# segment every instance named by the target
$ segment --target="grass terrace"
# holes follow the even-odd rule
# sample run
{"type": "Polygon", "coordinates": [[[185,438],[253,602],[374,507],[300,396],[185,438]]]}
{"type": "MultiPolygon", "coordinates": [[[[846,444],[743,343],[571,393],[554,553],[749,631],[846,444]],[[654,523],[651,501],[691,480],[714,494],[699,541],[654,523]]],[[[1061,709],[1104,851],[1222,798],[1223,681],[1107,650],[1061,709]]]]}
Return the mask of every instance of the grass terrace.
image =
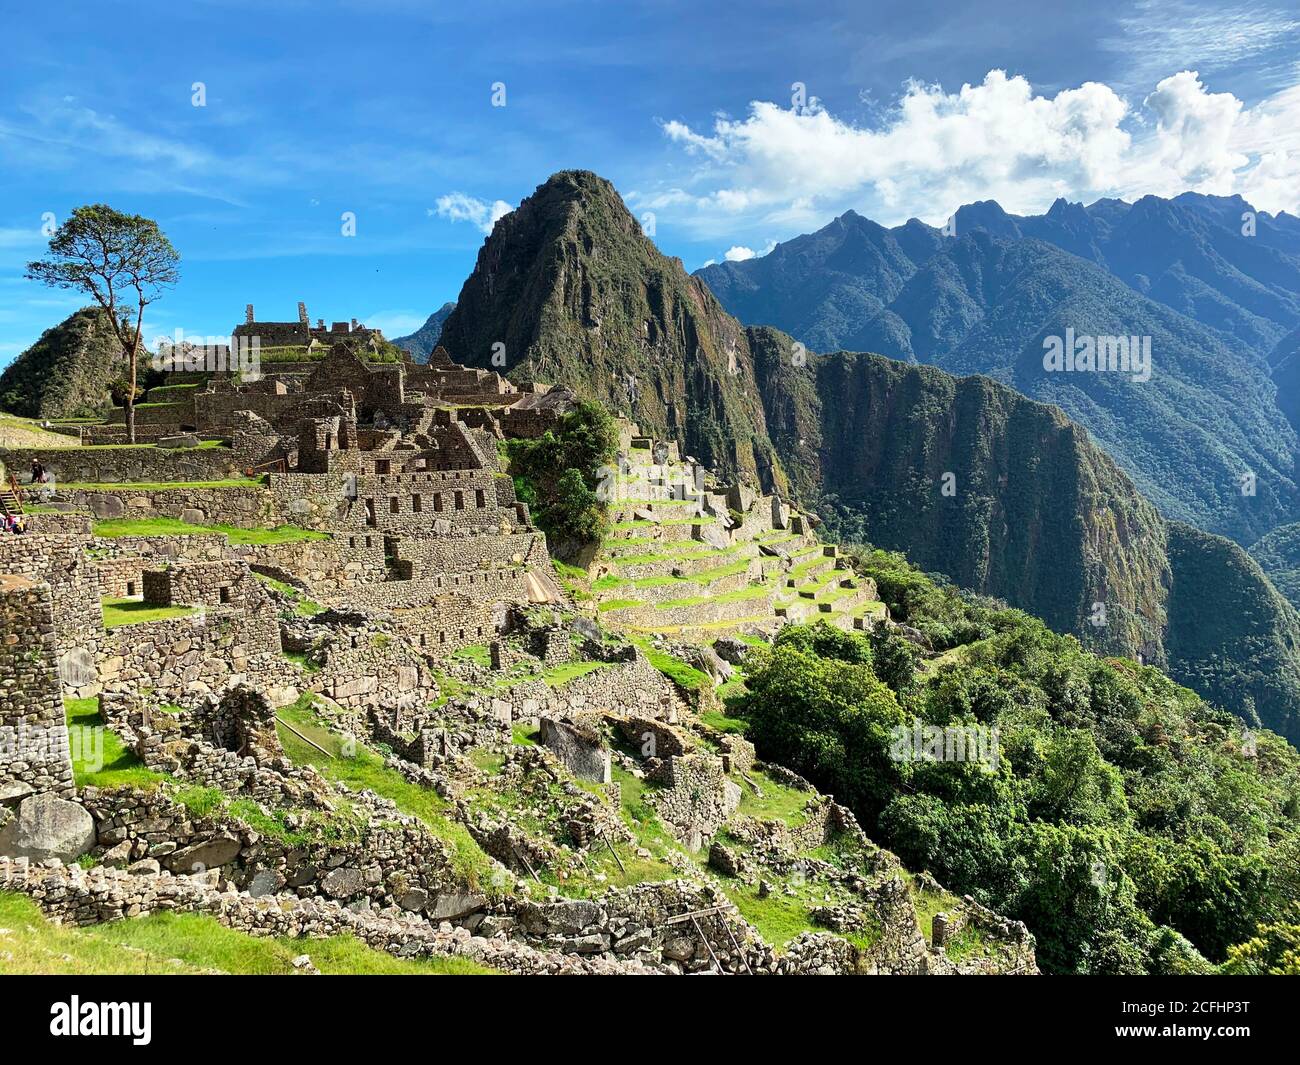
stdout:
{"type": "Polygon", "coordinates": [[[115,733],[108,729],[100,713],[98,697],[64,700],[75,783],[78,788],[91,786],[103,788],[128,786],[151,788],[167,778],[162,774],[147,769],[136,755],[126,747],[115,733]]]}
{"type": "Polygon", "coordinates": [[[303,591],[281,580],[261,573],[254,572],[254,576],[263,584],[288,598],[292,602],[295,612],[304,617],[311,617],[323,612],[326,608],[308,597],[303,591]]]}
{"type": "Polygon", "coordinates": [[[266,484],[265,477],[247,478],[241,477],[209,481],[131,482],[60,482],[57,487],[61,491],[113,492],[118,491],[159,491],[179,489],[243,489],[250,490],[264,488],[266,484]]]}
{"type": "Polygon", "coordinates": [[[419,819],[451,848],[453,866],[469,885],[482,889],[490,885],[495,865],[472,838],[464,827],[448,815],[449,804],[435,792],[411,782],[397,770],[388,768],[380,755],[354,740],[345,738],[331,728],[315,711],[313,695],[305,694],[298,701],[276,711],[282,726],[277,730],[286,754],[294,763],[314,765],[328,780],[356,789],[368,789],[391,800],[404,812],[419,819]],[[290,725],[328,753],[324,754],[285,726],[290,725]]]}
{"type": "Polygon", "coordinates": [[[267,528],[246,529],[226,524],[208,525],[191,524],[173,518],[160,517],[144,519],[106,519],[92,523],[95,535],[111,538],[134,536],[176,536],[210,534],[223,534],[232,545],[268,545],[329,539],[328,534],[289,525],[267,528]]]}
{"type": "Polygon", "coordinates": [[[159,606],[147,603],[138,598],[108,598],[101,601],[104,629],[110,629],[133,624],[140,624],[174,618],[187,617],[197,613],[196,608],[191,606],[159,606]]]}

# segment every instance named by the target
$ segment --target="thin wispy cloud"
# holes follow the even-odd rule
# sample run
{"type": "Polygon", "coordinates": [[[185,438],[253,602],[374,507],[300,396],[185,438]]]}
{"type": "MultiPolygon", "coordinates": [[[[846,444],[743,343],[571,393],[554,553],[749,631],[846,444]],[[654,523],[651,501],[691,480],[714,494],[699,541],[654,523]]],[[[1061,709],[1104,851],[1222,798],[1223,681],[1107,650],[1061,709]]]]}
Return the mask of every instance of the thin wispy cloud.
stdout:
{"type": "Polygon", "coordinates": [[[1135,88],[1155,80],[1170,71],[1190,67],[1210,76],[1249,63],[1251,75],[1260,84],[1276,89],[1295,83],[1297,54],[1300,50],[1300,18],[1294,9],[1270,4],[1252,4],[1236,7],[1183,0],[1142,0],[1132,12],[1118,15],[1118,32],[1101,37],[1100,46],[1121,58],[1126,83],[1135,88]]]}

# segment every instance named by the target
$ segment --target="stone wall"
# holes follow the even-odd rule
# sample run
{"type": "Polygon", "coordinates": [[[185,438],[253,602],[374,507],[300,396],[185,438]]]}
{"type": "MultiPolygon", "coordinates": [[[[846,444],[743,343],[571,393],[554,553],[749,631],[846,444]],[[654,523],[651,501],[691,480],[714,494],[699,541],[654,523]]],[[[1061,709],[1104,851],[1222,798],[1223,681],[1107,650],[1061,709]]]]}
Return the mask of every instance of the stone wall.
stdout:
{"type": "Polygon", "coordinates": [[[70,798],[75,792],[58,663],[58,643],[54,623],[53,600],[50,585],[11,575],[0,575],[0,801],[11,802],[31,793],[49,793],[70,798]]]}
{"type": "Polygon", "coordinates": [[[180,488],[162,489],[131,486],[109,489],[80,489],[59,492],[60,497],[77,506],[87,508],[98,519],[144,519],[167,517],[198,524],[225,524],[248,529],[297,523],[276,507],[272,495],[258,484],[215,488],[180,488]]]}
{"type": "Polygon", "coordinates": [[[228,448],[197,448],[175,449],[138,445],[117,447],[27,448],[0,448],[0,459],[22,479],[34,460],[39,460],[53,478],[56,486],[61,483],[207,481],[227,479],[238,474],[233,454],[228,448]]]}
{"type": "Polygon", "coordinates": [[[617,715],[639,715],[646,719],[675,720],[687,711],[687,705],[673,685],[637,650],[627,661],[609,663],[558,688],[552,688],[542,680],[527,680],[493,692],[491,699],[494,715],[505,721],[537,723],[543,715],[555,717],[593,712],[617,715]]]}
{"type": "Polygon", "coordinates": [[[122,626],[108,631],[100,671],[104,683],[152,688],[160,700],[185,702],[242,680],[280,687],[292,685],[298,678],[290,663],[281,656],[278,622],[273,610],[250,615],[239,609],[219,608],[204,613],[122,626]]]}
{"type": "Polygon", "coordinates": [[[740,787],[725,776],[721,759],[703,750],[667,758],[655,777],[664,785],[648,794],[648,798],[664,821],[671,825],[681,840],[693,850],[699,850],[735,812],[741,800],[740,787]]]}
{"type": "MultiPolygon", "coordinates": [[[[0,572],[21,576],[49,584],[51,595],[55,641],[61,660],[73,654],[80,660],[93,662],[104,642],[101,606],[101,596],[96,565],[87,552],[91,542],[89,517],[85,515],[56,515],[61,531],[0,537],[0,572]]],[[[84,670],[65,670],[65,680],[84,670]]],[[[78,682],[88,678],[76,675],[78,682]]]]}
{"type": "Polygon", "coordinates": [[[158,912],[190,912],[210,915],[228,927],[255,935],[291,939],[352,934],[373,948],[401,957],[462,957],[501,972],[524,975],[648,973],[654,971],[635,961],[593,958],[536,949],[523,942],[501,936],[466,936],[463,931],[449,931],[416,916],[405,918],[348,908],[331,899],[314,897],[239,895],[208,878],[134,872],[98,867],[87,872],[76,866],[41,866],[0,858],[0,888],[27,893],[50,919],[67,925],[89,925],[158,912]]]}
{"type": "Polygon", "coordinates": [[[147,563],[143,558],[124,555],[119,557],[97,560],[96,567],[101,593],[105,598],[125,598],[143,595],[143,573],[147,563]]]}
{"type": "Polygon", "coordinates": [[[328,540],[312,540],[263,545],[230,545],[226,554],[246,561],[255,570],[282,579],[289,577],[296,578],[289,583],[305,582],[308,588],[324,597],[333,592],[341,592],[359,585],[385,581],[389,576],[383,536],[375,534],[333,534],[328,540]]]}
{"type": "Polygon", "coordinates": [[[171,563],[161,569],[145,571],[143,575],[143,597],[146,603],[162,606],[202,606],[208,608],[236,606],[248,611],[264,610],[270,604],[261,584],[253,576],[247,564],[240,560],[171,563]]]}

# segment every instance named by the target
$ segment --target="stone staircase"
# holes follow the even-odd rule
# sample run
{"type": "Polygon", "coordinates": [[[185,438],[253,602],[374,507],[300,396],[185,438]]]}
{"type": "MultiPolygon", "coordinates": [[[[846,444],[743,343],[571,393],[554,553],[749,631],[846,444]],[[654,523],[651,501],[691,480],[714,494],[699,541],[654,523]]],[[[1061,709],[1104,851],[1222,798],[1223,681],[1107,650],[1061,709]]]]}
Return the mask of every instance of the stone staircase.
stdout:
{"type": "Polygon", "coordinates": [[[23,514],[24,510],[21,491],[12,485],[0,484],[0,514],[11,516],[23,514]]]}

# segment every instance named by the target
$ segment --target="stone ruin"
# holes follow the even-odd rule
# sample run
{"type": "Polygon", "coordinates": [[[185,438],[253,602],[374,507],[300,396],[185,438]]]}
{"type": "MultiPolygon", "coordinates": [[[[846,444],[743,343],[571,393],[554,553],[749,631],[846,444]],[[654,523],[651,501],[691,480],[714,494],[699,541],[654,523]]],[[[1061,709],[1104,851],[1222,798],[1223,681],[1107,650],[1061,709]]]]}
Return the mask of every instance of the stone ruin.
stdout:
{"type": "Polygon", "coordinates": [[[954,902],[927,944],[895,859],[865,840],[850,813],[811,789],[800,827],[746,815],[742,795],[757,794],[761,762],[747,740],[712,730],[700,718],[748,647],[736,638],[817,616],[848,629],[886,622],[869,582],[859,582],[815,536],[816,518],[742,485],[724,485],[672,443],[621,425],[621,496],[611,505],[614,534],[587,574],[636,587],[598,590],[585,606],[561,590],[546,543],[497,456],[502,440],[540,436],[573,406],[574,393],[458,365],[440,348],[425,365],[379,359],[384,337],[354,321],[313,325],[300,303],[296,322],[258,322],[250,305],[235,335],[276,351],[254,375],[174,368],[140,419],[140,444],[123,448],[120,423],[74,427],[83,447],[0,450],[0,460],[19,470],[41,458],[55,483],[23,537],[0,537],[0,849],[0,885],[28,892],[55,919],[87,923],[166,908],[218,913],[228,925],[260,934],[349,933],[399,955],[460,954],[515,972],[725,972],[729,973],[1035,971],[1031,937],[967,900],[954,902]],[[381,795],[344,786],[285,752],[304,746],[329,759],[364,745],[409,784],[435,794],[490,864],[490,883],[467,881],[449,841],[381,795]],[[620,803],[634,782],[669,835],[704,863],[675,853],[677,878],[566,899],[555,890],[607,855],[645,857],[620,803]],[[813,931],[775,952],[727,896],[728,882],[765,892],[805,861],[831,896],[813,931]],[[97,697],[101,720],[158,787],[77,789],[63,699],[97,697]],[[94,520],[179,519],[191,534],[96,535],[94,520]],[[853,876],[806,857],[833,839],[861,850],[869,867],[853,876]],[[654,665],[652,654],[674,655],[712,683],[685,690],[654,665]],[[944,944],[973,926],[995,949],[954,962],[944,944]],[[291,846],[247,823],[247,806],[250,802],[299,841],[291,846]],[[322,732],[302,733],[281,710],[309,704],[322,732]],[[209,789],[215,805],[198,816],[180,800],[192,788],[209,789]],[[154,619],[104,625],[103,604],[154,619]],[[284,527],[294,536],[228,535],[284,527]],[[88,873],[70,862],[89,853],[97,864],[88,873]],[[865,928],[881,933],[870,948],[858,946],[865,928]]]}

